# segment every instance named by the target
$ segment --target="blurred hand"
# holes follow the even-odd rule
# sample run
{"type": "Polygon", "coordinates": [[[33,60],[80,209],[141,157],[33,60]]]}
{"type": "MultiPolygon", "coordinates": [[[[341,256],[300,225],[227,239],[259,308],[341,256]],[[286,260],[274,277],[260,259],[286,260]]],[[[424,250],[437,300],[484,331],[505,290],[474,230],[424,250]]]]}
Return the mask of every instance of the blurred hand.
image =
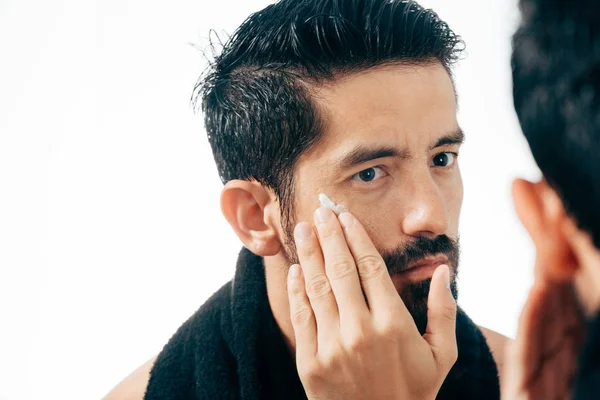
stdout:
{"type": "Polygon", "coordinates": [[[573,287],[570,283],[557,284],[538,278],[529,294],[521,315],[516,339],[507,349],[505,360],[506,375],[502,387],[502,398],[509,400],[515,399],[524,400],[570,399],[573,380],[576,369],[577,358],[582,344],[585,325],[573,287]]]}

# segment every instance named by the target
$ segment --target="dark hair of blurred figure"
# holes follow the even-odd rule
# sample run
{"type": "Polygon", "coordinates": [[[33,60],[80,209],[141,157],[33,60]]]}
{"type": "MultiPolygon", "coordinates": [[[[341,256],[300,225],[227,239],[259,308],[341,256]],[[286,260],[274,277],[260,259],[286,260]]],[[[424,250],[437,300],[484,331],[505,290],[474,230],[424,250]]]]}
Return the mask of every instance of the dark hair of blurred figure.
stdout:
{"type": "Polygon", "coordinates": [[[516,210],[536,246],[536,268],[535,281],[522,313],[516,348],[521,348],[521,355],[529,354],[516,362],[515,369],[532,372],[515,385],[521,393],[527,392],[527,398],[551,398],[600,399],[600,250],[600,2],[593,0],[520,0],[522,22],[513,38],[512,66],[514,105],[524,134],[544,178],[536,184],[518,179],[513,188],[516,210]],[[558,393],[547,394],[558,387],[558,393]],[[555,343],[554,348],[548,347],[550,342],[555,343]]]}

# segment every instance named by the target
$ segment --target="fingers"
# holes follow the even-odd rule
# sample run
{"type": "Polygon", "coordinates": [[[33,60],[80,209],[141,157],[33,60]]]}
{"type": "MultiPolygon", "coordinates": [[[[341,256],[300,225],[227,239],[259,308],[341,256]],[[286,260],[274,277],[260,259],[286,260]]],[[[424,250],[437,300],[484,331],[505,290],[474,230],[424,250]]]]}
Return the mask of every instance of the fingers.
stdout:
{"type": "Polygon", "coordinates": [[[450,273],[448,265],[441,265],[435,271],[432,278],[428,300],[428,321],[426,331],[424,338],[430,345],[434,356],[439,365],[449,368],[454,364],[458,356],[458,352],[456,340],[456,323],[457,305],[450,288],[450,273]]]}
{"type": "Polygon", "coordinates": [[[355,262],[346,242],[345,237],[337,217],[330,209],[322,207],[315,211],[315,223],[318,233],[318,237],[323,253],[326,273],[334,293],[340,317],[340,322],[343,326],[346,321],[356,320],[368,315],[368,309],[363,294],[355,262]]]}
{"type": "Polygon", "coordinates": [[[310,224],[303,222],[296,226],[295,233],[294,231],[298,256],[302,269],[305,285],[306,292],[315,317],[318,335],[319,339],[325,340],[333,335],[337,336],[337,332],[339,332],[339,317],[338,308],[331,287],[329,280],[325,273],[323,257],[317,237],[310,224]]]}
{"type": "Polygon", "coordinates": [[[556,386],[556,393],[560,394],[562,398],[569,398],[569,394],[571,390],[572,379],[577,367],[576,363],[577,355],[572,338],[566,336],[564,342],[555,358],[555,367],[550,379],[553,381],[556,386]]]}
{"type": "Polygon", "coordinates": [[[516,339],[505,357],[505,367],[506,375],[503,385],[503,395],[507,398],[518,398],[522,395],[531,398],[567,398],[571,376],[574,371],[579,339],[578,334],[581,330],[577,320],[577,307],[572,303],[572,293],[567,285],[537,281],[531,289],[521,315],[516,339]]]}
{"type": "Polygon", "coordinates": [[[315,357],[317,350],[317,326],[311,306],[305,291],[305,284],[300,265],[293,265],[288,272],[288,294],[291,320],[294,330],[296,345],[296,356],[298,359],[309,360],[315,357]]]}
{"type": "Polygon", "coordinates": [[[560,285],[552,285],[547,288],[545,297],[544,306],[540,312],[543,315],[539,318],[540,322],[540,327],[536,330],[544,332],[541,336],[541,351],[536,362],[537,366],[537,370],[534,376],[539,376],[540,386],[544,389],[544,393],[554,398],[554,394],[557,393],[557,389],[560,382],[554,379],[554,372],[558,369],[556,363],[556,358],[565,344],[564,339],[564,320],[561,314],[562,304],[562,291],[560,285]]]}
{"type": "Polygon", "coordinates": [[[387,268],[380,254],[375,247],[364,228],[356,218],[348,212],[343,212],[339,217],[345,237],[356,264],[361,284],[369,305],[372,314],[383,313],[389,313],[390,309],[396,312],[400,310],[403,318],[411,318],[406,308],[403,304],[395,288],[387,270],[387,268]]]}
{"type": "Polygon", "coordinates": [[[531,384],[531,377],[534,376],[538,359],[542,352],[541,343],[542,338],[540,330],[542,317],[540,314],[542,310],[544,294],[542,286],[534,284],[529,293],[526,301],[520,315],[517,333],[515,340],[507,346],[505,353],[505,365],[506,377],[503,383],[502,387],[503,398],[510,399],[526,398],[526,395],[535,389],[531,384]]]}
{"type": "Polygon", "coordinates": [[[546,300],[547,291],[545,285],[535,284],[531,289],[519,320],[519,325],[516,338],[514,343],[515,347],[514,350],[518,356],[517,365],[516,367],[519,371],[519,386],[525,389],[531,386],[532,382],[539,378],[540,368],[540,359],[543,353],[544,333],[544,304],[546,300]]]}
{"type": "Polygon", "coordinates": [[[569,398],[573,377],[576,372],[577,364],[576,364],[580,351],[584,334],[585,318],[581,312],[577,297],[572,283],[561,284],[560,303],[560,313],[556,317],[556,322],[562,322],[561,334],[562,338],[561,348],[556,357],[556,363],[558,367],[555,372],[554,381],[559,383],[558,391],[567,394],[562,398],[569,398]]]}
{"type": "Polygon", "coordinates": [[[565,285],[561,284],[551,284],[545,291],[544,309],[542,310],[541,325],[539,330],[543,332],[542,348],[536,364],[537,368],[526,388],[529,392],[539,394],[538,398],[564,399],[568,392],[570,373],[575,369],[574,358],[577,354],[573,346],[573,336],[570,330],[573,326],[571,322],[572,317],[568,315],[569,310],[565,308],[567,304],[565,285]]]}

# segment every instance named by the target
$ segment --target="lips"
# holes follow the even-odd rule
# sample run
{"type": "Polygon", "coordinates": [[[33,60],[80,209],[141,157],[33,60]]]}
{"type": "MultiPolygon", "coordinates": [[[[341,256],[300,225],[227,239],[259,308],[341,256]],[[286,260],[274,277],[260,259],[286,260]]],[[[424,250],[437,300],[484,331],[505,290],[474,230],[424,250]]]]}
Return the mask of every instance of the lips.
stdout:
{"type": "Polygon", "coordinates": [[[397,288],[400,288],[408,282],[421,282],[428,279],[431,279],[436,269],[441,265],[449,265],[448,257],[441,255],[437,255],[419,259],[409,263],[407,267],[396,273],[390,274],[393,282],[397,288]]]}
{"type": "Polygon", "coordinates": [[[408,264],[407,268],[402,271],[403,273],[420,267],[429,266],[438,266],[444,264],[448,264],[448,257],[444,255],[437,255],[435,256],[431,256],[420,259],[415,261],[408,264]]]}

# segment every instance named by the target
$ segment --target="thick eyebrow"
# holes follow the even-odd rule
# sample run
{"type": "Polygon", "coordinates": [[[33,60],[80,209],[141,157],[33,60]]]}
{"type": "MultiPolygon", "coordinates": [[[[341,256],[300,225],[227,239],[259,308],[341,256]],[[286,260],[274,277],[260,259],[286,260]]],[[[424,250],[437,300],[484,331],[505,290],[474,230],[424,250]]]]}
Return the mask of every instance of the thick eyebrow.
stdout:
{"type": "Polygon", "coordinates": [[[459,127],[458,130],[450,134],[444,136],[438,139],[434,145],[430,147],[430,150],[443,146],[448,145],[463,145],[465,138],[464,132],[459,127]]]}
{"type": "MultiPolygon", "coordinates": [[[[339,169],[345,169],[371,161],[383,158],[394,157],[404,158],[405,159],[409,157],[409,151],[405,149],[401,150],[390,146],[371,147],[358,146],[333,164],[339,169]]],[[[440,137],[430,149],[432,150],[438,147],[449,145],[461,144],[465,141],[465,136],[462,129],[458,128],[458,130],[450,134],[440,137]]]]}
{"type": "Polygon", "coordinates": [[[401,151],[393,147],[388,147],[384,146],[380,147],[374,147],[370,148],[361,146],[357,146],[357,147],[337,161],[335,162],[335,166],[339,169],[345,169],[364,163],[378,159],[390,157],[398,157],[407,158],[409,153],[405,150],[401,151]]]}

